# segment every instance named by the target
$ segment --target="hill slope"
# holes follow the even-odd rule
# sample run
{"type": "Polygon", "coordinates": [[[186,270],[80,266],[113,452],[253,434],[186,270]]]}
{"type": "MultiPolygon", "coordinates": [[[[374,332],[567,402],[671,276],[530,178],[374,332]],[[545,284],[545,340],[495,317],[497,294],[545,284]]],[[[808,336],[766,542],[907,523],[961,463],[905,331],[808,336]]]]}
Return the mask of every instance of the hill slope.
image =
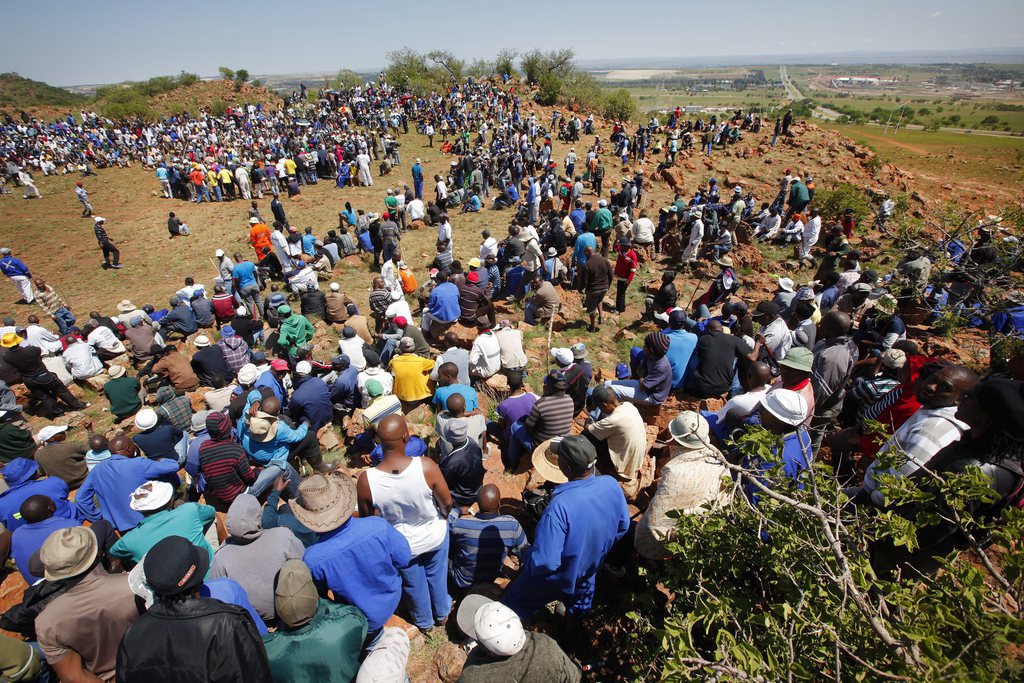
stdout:
{"type": "Polygon", "coordinates": [[[70,106],[86,102],[88,98],[82,95],[78,95],[62,88],[52,86],[46,83],[25,78],[16,73],[10,72],[0,74],[0,108],[23,108],[37,106],[70,106]]]}

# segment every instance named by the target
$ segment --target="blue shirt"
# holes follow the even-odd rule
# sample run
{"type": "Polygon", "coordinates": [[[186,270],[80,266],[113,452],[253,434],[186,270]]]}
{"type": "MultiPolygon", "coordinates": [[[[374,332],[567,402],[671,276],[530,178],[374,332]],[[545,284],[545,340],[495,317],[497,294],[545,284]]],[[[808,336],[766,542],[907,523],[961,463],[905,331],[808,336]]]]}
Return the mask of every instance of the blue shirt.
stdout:
{"type": "Polygon", "coordinates": [[[33,495],[44,495],[50,498],[56,505],[55,516],[65,518],[77,520],[81,518],[76,506],[67,500],[69,489],[67,483],[57,477],[52,477],[43,479],[30,480],[12,487],[0,494],[0,520],[9,532],[14,531],[25,524],[20,515],[20,508],[23,502],[33,495]]]}
{"type": "Polygon", "coordinates": [[[586,213],[582,208],[578,208],[569,213],[569,218],[578,234],[581,232],[583,223],[586,218],[586,213]]]}
{"type": "Polygon", "coordinates": [[[232,271],[232,277],[238,280],[238,288],[241,289],[252,286],[258,286],[256,275],[255,265],[249,261],[243,261],[234,265],[232,271]]]}
{"type": "Polygon", "coordinates": [[[236,427],[240,444],[258,466],[265,466],[272,464],[283,466],[288,458],[290,450],[289,445],[300,442],[307,434],[309,427],[304,423],[294,430],[284,422],[279,420],[276,434],[274,438],[268,441],[262,442],[253,439],[244,415],[253,401],[258,400],[261,396],[260,392],[253,390],[248,393],[246,408],[242,415],[239,419],[236,427]]]}
{"type": "Polygon", "coordinates": [[[320,535],[318,542],[308,548],[303,557],[322,595],[330,588],[336,598],[356,606],[367,616],[369,632],[377,631],[394,614],[402,595],[402,581],[398,570],[407,566],[412,558],[408,540],[382,518],[374,516],[367,518],[351,518],[338,529],[320,535]]]}
{"type": "Polygon", "coordinates": [[[685,373],[697,344],[697,335],[681,329],[677,330],[668,329],[663,332],[670,338],[670,344],[666,356],[671,366],[672,378],[672,389],[683,388],[685,373]]]}
{"type": "Polygon", "coordinates": [[[258,377],[253,386],[253,390],[265,387],[270,388],[275,396],[281,401],[282,408],[286,407],[288,402],[287,395],[281,383],[275,378],[270,370],[266,370],[258,377]]]}
{"type": "Polygon", "coordinates": [[[423,182],[423,171],[421,165],[417,163],[413,165],[411,171],[413,180],[417,182],[423,182]]]}
{"type": "Polygon", "coordinates": [[[130,508],[131,494],[137,487],[150,480],[166,481],[177,487],[180,482],[177,476],[179,467],[177,462],[171,459],[153,460],[143,457],[129,458],[113,453],[109,459],[99,463],[91,470],[76,495],[76,503],[84,518],[94,522],[105,518],[119,531],[123,532],[133,528],[144,518],[140,513],[130,508]]]}
{"type": "Polygon", "coordinates": [[[29,269],[21,260],[11,256],[6,256],[0,259],[0,270],[6,277],[22,276],[29,277],[30,273],[29,269]]]}
{"type": "Polygon", "coordinates": [[[478,396],[476,390],[469,386],[458,384],[443,386],[438,386],[433,398],[432,403],[437,410],[442,411],[447,410],[447,399],[453,394],[457,393],[462,395],[465,399],[466,404],[465,411],[470,412],[478,408],[478,396]]]}
{"type": "Polygon", "coordinates": [[[50,534],[60,529],[78,526],[82,523],[78,520],[59,517],[56,515],[34,524],[25,524],[16,529],[12,537],[11,552],[16,564],[24,579],[30,586],[44,577],[32,575],[29,569],[29,559],[41,546],[50,534]]]}
{"type": "MultiPolygon", "coordinates": [[[[801,426],[795,431],[784,436],[781,455],[781,465],[785,474],[794,481],[797,488],[802,490],[803,486],[799,479],[802,472],[809,467],[813,459],[813,452],[811,438],[806,429],[801,426]]],[[[745,466],[752,468],[759,467],[763,472],[772,469],[777,463],[765,461],[759,458],[748,458],[745,466]]],[[[754,485],[747,483],[745,487],[747,493],[756,504],[758,499],[757,489],[754,485]]]]}
{"type": "Polygon", "coordinates": [[[171,459],[177,461],[179,457],[176,447],[185,434],[181,429],[168,423],[161,423],[150,430],[136,434],[132,439],[146,457],[153,459],[171,459]]]}
{"type": "Polygon", "coordinates": [[[301,239],[302,241],[302,248],[304,253],[311,256],[315,255],[315,249],[316,237],[311,234],[304,234],[301,239]]]}
{"type": "Polygon", "coordinates": [[[454,322],[460,317],[459,292],[458,287],[450,282],[444,282],[434,288],[428,301],[428,310],[433,317],[443,322],[454,322]]]}
{"type": "Polygon", "coordinates": [[[595,233],[587,232],[578,236],[573,248],[573,261],[579,265],[585,264],[587,260],[584,250],[589,245],[596,253],[597,243],[595,233]]]}
{"type": "Polygon", "coordinates": [[[448,518],[450,528],[452,547],[451,575],[454,582],[463,589],[477,583],[491,583],[498,575],[508,551],[520,552],[527,547],[526,535],[519,522],[513,516],[481,512],[473,517],[459,517],[460,509],[454,506],[448,518]]]}
{"type": "Polygon", "coordinates": [[[216,599],[222,602],[239,606],[246,610],[254,622],[255,626],[261,637],[269,633],[268,629],[262,618],[259,617],[251,603],[244,589],[235,579],[226,578],[211,579],[204,581],[200,588],[200,596],[216,599]]]}
{"type": "Polygon", "coordinates": [[[306,419],[310,424],[313,430],[318,430],[333,420],[333,408],[328,387],[324,381],[317,377],[308,376],[302,379],[297,384],[290,398],[289,414],[298,419],[306,419]]]}
{"type": "Polygon", "coordinates": [[[629,526],[629,511],[623,491],[615,479],[609,476],[597,475],[557,485],[554,489],[550,503],[541,516],[536,529],[535,538],[520,576],[526,579],[543,581],[552,588],[571,594],[575,592],[578,584],[586,583],[595,576],[605,557],[615,542],[625,534],[629,526]]]}

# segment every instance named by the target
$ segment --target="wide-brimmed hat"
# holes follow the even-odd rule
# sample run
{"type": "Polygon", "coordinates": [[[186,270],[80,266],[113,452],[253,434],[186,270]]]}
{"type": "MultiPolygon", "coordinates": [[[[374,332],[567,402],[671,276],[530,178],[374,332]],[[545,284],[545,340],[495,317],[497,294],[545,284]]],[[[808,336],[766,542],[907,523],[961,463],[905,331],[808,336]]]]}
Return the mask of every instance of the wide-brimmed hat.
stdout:
{"type": "Polygon", "coordinates": [[[128,299],[125,299],[118,303],[116,307],[119,312],[123,313],[127,313],[136,310],[136,306],[128,299]]]}
{"type": "Polygon", "coordinates": [[[130,502],[130,509],[141,512],[157,510],[167,504],[172,498],[174,491],[174,486],[166,481],[146,481],[132,492],[130,502]]]}
{"type": "Polygon", "coordinates": [[[249,426],[253,439],[258,442],[269,442],[275,438],[279,427],[279,416],[271,414],[258,410],[255,415],[250,418],[249,426]]]}
{"type": "Polygon", "coordinates": [[[779,277],[778,282],[779,287],[782,291],[789,292],[794,292],[794,282],[791,278],[785,277],[779,277]]]}
{"type": "Polygon", "coordinates": [[[875,303],[875,310],[883,314],[892,315],[896,313],[898,301],[889,292],[879,297],[875,303]]]}
{"type": "Polygon", "coordinates": [[[805,347],[799,346],[795,346],[791,348],[783,359],[778,361],[778,365],[790,368],[794,370],[805,372],[811,372],[813,365],[813,353],[805,347]]]}
{"type": "Polygon", "coordinates": [[[586,357],[588,352],[585,346],[582,342],[577,342],[570,347],[574,360],[581,360],[586,357]]]}
{"type": "Polygon", "coordinates": [[[561,365],[571,365],[574,359],[574,355],[571,349],[563,347],[554,347],[550,352],[553,358],[561,365]]]}
{"type": "Polygon", "coordinates": [[[727,256],[724,256],[716,260],[715,263],[721,266],[728,267],[732,268],[734,264],[731,258],[727,256]]]}
{"type": "Polygon", "coordinates": [[[539,444],[534,450],[531,458],[533,466],[537,473],[546,481],[558,484],[567,482],[568,478],[561,470],[558,465],[558,455],[551,447],[553,441],[561,437],[554,437],[539,444]]]}
{"type": "Polygon", "coordinates": [[[0,339],[0,347],[7,348],[12,348],[18,346],[25,340],[15,332],[4,333],[0,339]]]}
{"type": "Polygon", "coordinates": [[[49,581],[59,581],[81,575],[91,568],[98,556],[98,543],[94,532],[89,528],[82,526],[74,526],[57,530],[47,537],[39,551],[39,556],[44,568],[44,578],[49,581]]]}
{"type": "Polygon", "coordinates": [[[699,413],[692,411],[683,411],[669,425],[669,432],[672,439],[681,446],[692,449],[699,449],[709,445],[709,425],[706,419],[699,413]]]}
{"type": "Polygon", "coordinates": [[[305,526],[316,533],[325,533],[339,528],[352,516],[357,502],[356,487],[353,481],[346,476],[338,474],[328,475],[315,474],[299,483],[299,497],[291,503],[293,515],[305,526]]]}
{"type": "Polygon", "coordinates": [[[761,397],[760,402],[761,407],[785,424],[795,427],[803,422],[807,418],[808,406],[804,397],[797,392],[785,389],[773,389],[761,397]]]}
{"type": "Polygon", "coordinates": [[[907,355],[903,350],[891,348],[884,351],[881,355],[881,364],[885,367],[892,369],[902,368],[906,363],[907,359],[907,355]]]}
{"type": "Polygon", "coordinates": [[[126,370],[123,366],[117,365],[113,365],[107,370],[108,376],[112,379],[116,379],[121,377],[125,375],[126,370]]]}

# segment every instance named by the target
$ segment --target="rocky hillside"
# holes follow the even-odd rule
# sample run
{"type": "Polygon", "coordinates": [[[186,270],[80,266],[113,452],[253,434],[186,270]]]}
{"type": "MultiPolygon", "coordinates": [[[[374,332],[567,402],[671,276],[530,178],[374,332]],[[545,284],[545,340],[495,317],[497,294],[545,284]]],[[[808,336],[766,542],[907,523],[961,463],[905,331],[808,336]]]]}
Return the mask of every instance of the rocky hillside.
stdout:
{"type": "Polygon", "coordinates": [[[0,111],[13,113],[27,107],[44,106],[77,106],[87,101],[86,97],[46,83],[25,78],[16,73],[10,72],[0,74],[0,111]]]}

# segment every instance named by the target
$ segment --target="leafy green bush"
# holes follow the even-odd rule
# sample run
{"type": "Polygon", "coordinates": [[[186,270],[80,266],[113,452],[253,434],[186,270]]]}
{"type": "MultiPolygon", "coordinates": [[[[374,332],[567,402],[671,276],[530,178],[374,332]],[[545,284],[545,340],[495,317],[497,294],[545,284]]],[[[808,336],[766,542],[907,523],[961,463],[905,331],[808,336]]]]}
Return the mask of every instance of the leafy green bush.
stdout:
{"type": "Polygon", "coordinates": [[[635,100],[628,90],[624,89],[617,89],[605,97],[605,101],[602,113],[607,118],[615,120],[629,121],[635,118],[638,112],[638,107],[635,100]]]}
{"type": "Polygon", "coordinates": [[[861,188],[853,184],[847,183],[840,183],[830,187],[817,189],[814,196],[813,206],[819,210],[824,221],[837,222],[841,220],[846,209],[852,209],[854,218],[858,224],[862,224],[871,218],[873,211],[867,196],[861,188]]]}
{"type": "Polygon", "coordinates": [[[217,99],[210,103],[209,107],[211,115],[218,116],[222,116],[226,113],[228,106],[226,102],[222,99],[217,99]]]}

